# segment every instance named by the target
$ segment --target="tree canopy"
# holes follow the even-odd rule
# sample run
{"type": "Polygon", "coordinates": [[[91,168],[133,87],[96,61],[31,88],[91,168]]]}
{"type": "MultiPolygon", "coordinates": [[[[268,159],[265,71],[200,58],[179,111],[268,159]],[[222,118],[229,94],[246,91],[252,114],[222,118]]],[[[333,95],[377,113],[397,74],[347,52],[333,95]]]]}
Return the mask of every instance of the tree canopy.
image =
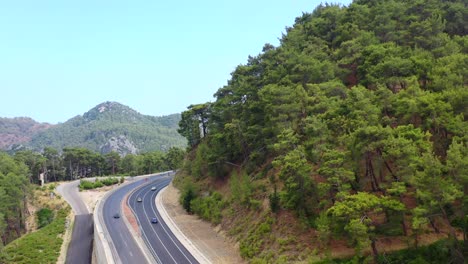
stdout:
{"type": "Polygon", "coordinates": [[[336,219],[346,216],[343,236],[353,239],[360,248],[372,239],[373,229],[386,224],[392,216],[400,221],[405,234],[411,226],[416,232],[418,224],[449,227],[454,241],[453,228],[461,227],[467,237],[467,191],[466,170],[468,78],[468,42],[466,18],[468,14],[466,1],[457,0],[449,1],[426,0],[416,1],[391,0],[387,1],[356,0],[348,6],[322,4],[313,11],[297,17],[292,27],[287,27],[277,48],[267,43],[260,54],[249,57],[246,63],[236,67],[227,83],[214,94],[215,102],[190,106],[182,115],[179,132],[189,140],[191,152],[184,169],[194,176],[193,182],[206,178],[216,180],[227,178],[232,171],[243,170],[255,181],[262,175],[270,174],[270,185],[263,189],[264,197],[277,197],[276,190],[278,186],[280,208],[294,212],[312,222],[318,217],[336,219]],[[410,207],[403,196],[413,198],[417,207],[410,207]],[[383,222],[376,221],[381,213],[387,215],[383,222]],[[363,240],[356,240],[359,235],[363,240]]]}

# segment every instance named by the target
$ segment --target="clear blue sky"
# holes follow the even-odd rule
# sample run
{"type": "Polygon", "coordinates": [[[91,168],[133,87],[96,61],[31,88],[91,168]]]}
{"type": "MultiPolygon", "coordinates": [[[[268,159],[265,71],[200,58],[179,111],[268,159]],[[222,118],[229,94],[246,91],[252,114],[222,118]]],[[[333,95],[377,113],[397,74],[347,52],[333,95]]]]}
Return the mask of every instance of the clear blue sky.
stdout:
{"type": "MultiPolygon", "coordinates": [[[[184,111],[189,104],[213,101],[213,94],[226,83],[235,67],[246,62],[248,55],[257,55],[266,42],[277,46],[286,26],[292,26],[295,18],[305,12],[311,12],[322,1],[310,0],[242,0],[230,1],[198,0],[173,1],[141,0],[131,1],[109,0],[81,0],[77,1],[59,0],[2,1],[0,16],[0,117],[28,116],[38,121],[52,123],[63,122],[74,116],[82,114],[99,103],[106,101],[116,101],[129,106],[143,114],[154,115],[164,115],[184,111]]],[[[348,5],[352,0],[332,1],[348,5]]]]}

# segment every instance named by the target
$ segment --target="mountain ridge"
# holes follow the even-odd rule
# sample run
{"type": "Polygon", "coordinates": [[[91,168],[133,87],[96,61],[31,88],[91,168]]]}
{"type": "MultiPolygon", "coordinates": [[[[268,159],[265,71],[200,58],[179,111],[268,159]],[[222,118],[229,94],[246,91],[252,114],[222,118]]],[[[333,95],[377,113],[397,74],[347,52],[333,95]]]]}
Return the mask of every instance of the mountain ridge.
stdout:
{"type": "Polygon", "coordinates": [[[39,151],[46,147],[52,147],[60,150],[66,147],[83,147],[101,153],[107,153],[111,151],[115,151],[122,155],[159,150],[164,151],[172,147],[185,147],[185,140],[177,133],[178,123],[180,119],[180,114],[173,114],[165,116],[154,116],[144,115],[133,109],[127,106],[117,102],[106,101],[97,105],[81,115],[77,115],[62,123],[55,125],[51,125],[45,129],[30,135],[29,140],[15,141],[10,141],[9,146],[3,145],[2,149],[10,150],[19,149],[24,147],[39,151]]]}
{"type": "Polygon", "coordinates": [[[0,117],[0,149],[8,150],[11,146],[21,144],[29,141],[32,137],[34,135],[55,125],[47,123],[41,123],[29,117],[16,117],[10,118],[4,117],[0,117]]]}

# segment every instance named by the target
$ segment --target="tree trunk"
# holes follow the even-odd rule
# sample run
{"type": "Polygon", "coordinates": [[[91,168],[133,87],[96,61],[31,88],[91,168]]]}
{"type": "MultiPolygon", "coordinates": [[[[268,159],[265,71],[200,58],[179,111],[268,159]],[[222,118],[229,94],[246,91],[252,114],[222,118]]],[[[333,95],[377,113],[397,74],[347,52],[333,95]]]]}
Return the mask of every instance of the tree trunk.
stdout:
{"type": "Polygon", "coordinates": [[[429,221],[431,226],[434,230],[436,233],[440,233],[439,227],[438,229],[437,227],[432,219],[433,218],[429,218],[429,221]]]}
{"type": "Polygon", "coordinates": [[[70,180],[73,180],[73,170],[71,162],[71,160],[69,160],[69,168],[70,176],[70,180]]]}
{"type": "Polygon", "coordinates": [[[419,244],[419,240],[418,237],[419,239],[417,231],[413,231],[416,233],[414,233],[415,239],[414,243],[415,241],[415,248],[418,248],[419,244]]]}
{"type": "Polygon", "coordinates": [[[378,183],[377,179],[375,175],[370,152],[367,153],[366,162],[366,176],[370,178],[371,179],[371,183],[372,191],[375,192],[379,190],[379,191],[381,190],[378,184],[378,183]]]}
{"type": "Polygon", "coordinates": [[[376,243],[375,239],[372,239],[371,242],[372,251],[374,259],[374,262],[377,263],[378,253],[376,245],[376,243]]]}
{"type": "Polygon", "coordinates": [[[408,235],[408,232],[404,217],[405,214],[403,212],[402,217],[401,223],[403,232],[405,237],[409,236],[408,235]]]}
{"type": "Polygon", "coordinates": [[[442,212],[443,216],[443,218],[449,228],[449,237],[453,244],[452,254],[454,263],[458,263],[462,264],[465,263],[465,259],[462,250],[459,245],[455,230],[451,224],[447,214],[443,206],[439,206],[442,212]]]}

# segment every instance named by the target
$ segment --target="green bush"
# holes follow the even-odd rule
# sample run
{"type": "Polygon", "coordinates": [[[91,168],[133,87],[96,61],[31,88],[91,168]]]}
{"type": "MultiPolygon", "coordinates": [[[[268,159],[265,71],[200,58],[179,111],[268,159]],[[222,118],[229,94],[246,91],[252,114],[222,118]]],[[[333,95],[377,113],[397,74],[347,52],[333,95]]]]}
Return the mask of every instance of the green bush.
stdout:
{"type": "Polygon", "coordinates": [[[87,190],[95,188],[94,185],[95,184],[91,182],[86,180],[80,180],[80,182],[79,189],[82,190],[87,190]]]}
{"type": "MultiPolygon", "coordinates": [[[[107,186],[109,186],[119,183],[119,179],[118,178],[110,177],[111,178],[106,178],[100,181],[103,184],[107,186]]],[[[98,182],[97,180],[96,183],[98,182]]]]}
{"type": "MultiPolygon", "coordinates": [[[[380,264],[394,263],[403,264],[428,264],[451,263],[460,263],[453,259],[451,249],[450,241],[446,240],[442,240],[430,245],[416,248],[411,248],[402,250],[387,254],[382,254],[378,256],[377,263],[380,264]]],[[[363,263],[372,257],[368,256],[366,257],[356,257],[349,259],[342,259],[324,260],[317,263],[324,264],[340,264],[363,263]]],[[[463,247],[463,242],[459,242],[461,247],[463,247]]],[[[465,259],[467,257],[465,252],[465,259]]]]}
{"type": "Polygon", "coordinates": [[[182,194],[180,198],[181,199],[180,201],[183,207],[187,212],[192,213],[193,211],[191,207],[191,204],[192,200],[196,198],[196,193],[195,195],[194,187],[190,184],[186,184],[186,185],[183,190],[182,194]]]}
{"type": "Polygon", "coordinates": [[[119,180],[120,179],[113,177],[109,177],[111,178],[105,178],[101,180],[97,179],[93,182],[86,180],[81,180],[80,182],[79,189],[82,190],[86,190],[100,188],[104,186],[110,186],[116,184],[117,184],[121,181],[123,177],[119,180]]]}
{"type": "Polygon", "coordinates": [[[224,207],[225,203],[222,198],[221,194],[217,192],[213,192],[210,196],[204,197],[195,198],[190,202],[190,206],[191,210],[202,218],[211,222],[215,224],[219,224],[222,218],[221,211],[224,207]]]}
{"type": "Polygon", "coordinates": [[[240,241],[240,251],[243,258],[251,259],[259,254],[262,245],[264,241],[265,236],[271,232],[271,226],[274,221],[271,217],[266,217],[264,221],[257,226],[254,227],[249,231],[248,236],[240,241]]]}
{"type": "Polygon", "coordinates": [[[96,180],[93,185],[93,189],[98,188],[100,188],[104,186],[104,183],[98,180],[96,180]]]}
{"type": "Polygon", "coordinates": [[[44,208],[36,212],[38,228],[42,228],[46,226],[52,222],[54,218],[54,214],[53,211],[47,208],[44,208]]]}
{"type": "Polygon", "coordinates": [[[0,263],[8,264],[13,263],[19,264],[40,263],[56,263],[59,256],[63,240],[62,237],[65,231],[66,225],[65,226],[66,219],[70,209],[66,208],[58,211],[55,219],[50,224],[35,232],[26,235],[8,244],[0,253],[0,263]]]}

